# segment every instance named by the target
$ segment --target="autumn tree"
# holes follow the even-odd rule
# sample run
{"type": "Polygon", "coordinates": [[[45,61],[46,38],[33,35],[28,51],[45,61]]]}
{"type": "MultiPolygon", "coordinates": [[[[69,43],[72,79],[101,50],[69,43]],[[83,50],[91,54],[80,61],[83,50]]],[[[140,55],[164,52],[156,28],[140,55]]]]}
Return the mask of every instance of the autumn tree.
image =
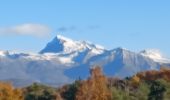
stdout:
{"type": "Polygon", "coordinates": [[[0,100],[23,100],[22,92],[21,89],[15,89],[11,84],[7,83],[2,83],[1,81],[0,86],[0,100]]]}
{"type": "Polygon", "coordinates": [[[90,72],[91,76],[89,77],[87,81],[82,81],[81,85],[78,90],[76,97],[76,100],[111,100],[111,93],[107,86],[107,80],[105,76],[103,74],[100,67],[95,67],[91,69],[90,72]]]}
{"type": "Polygon", "coordinates": [[[56,100],[64,100],[59,93],[56,93],[56,100]]]}
{"type": "Polygon", "coordinates": [[[166,67],[161,67],[159,71],[157,70],[151,70],[143,72],[137,73],[137,75],[136,76],[141,80],[153,81],[159,79],[164,79],[168,81],[170,81],[170,68],[166,67]]]}

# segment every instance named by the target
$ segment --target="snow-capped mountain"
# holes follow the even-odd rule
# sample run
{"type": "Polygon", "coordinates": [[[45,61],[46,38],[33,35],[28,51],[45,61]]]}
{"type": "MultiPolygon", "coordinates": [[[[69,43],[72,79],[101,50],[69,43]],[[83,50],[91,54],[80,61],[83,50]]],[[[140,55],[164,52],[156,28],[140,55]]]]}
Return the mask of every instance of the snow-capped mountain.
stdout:
{"type": "Polygon", "coordinates": [[[58,55],[60,57],[64,57],[72,59],[73,62],[78,63],[84,63],[90,58],[97,55],[102,53],[106,51],[102,46],[96,45],[93,44],[85,41],[75,41],[67,38],[60,35],[57,35],[52,41],[48,43],[44,49],[40,51],[40,54],[47,54],[52,53],[58,55]]]}
{"type": "Polygon", "coordinates": [[[96,54],[98,54],[103,53],[104,49],[102,46],[92,44],[88,42],[84,41],[74,41],[68,38],[64,37],[60,35],[57,35],[52,41],[47,44],[47,45],[44,49],[39,52],[42,53],[60,53],[69,54],[75,52],[81,52],[87,50],[92,50],[90,51],[96,54]]]}
{"type": "Polygon", "coordinates": [[[162,56],[158,52],[148,51],[144,51],[137,53],[131,51],[123,48],[118,48],[111,50],[104,49],[103,47],[87,42],[83,41],[75,41],[64,37],[59,35],[55,37],[52,41],[47,44],[45,48],[38,53],[22,53],[7,51],[0,51],[0,80],[6,81],[10,81],[16,86],[25,86],[33,83],[34,82],[38,82],[49,85],[56,86],[62,85],[66,83],[69,83],[79,78],[79,77],[83,79],[88,77],[89,73],[89,68],[95,65],[98,65],[102,67],[104,72],[107,76],[112,76],[125,77],[133,75],[138,72],[142,71],[156,69],[154,70],[159,70],[160,66],[165,63],[166,65],[170,65],[170,61],[162,56]]]}
{"type": "Polygon", "coordinates": [[[44,55],[36,54],[32,54],[14,53],[15,52],[11,53],[9,51],[8,55],[7,55],[0,56],[0,80],[6,81],[10,81],[11,80],[15,86],[23,86],[31,84],[34,82],[37,82],[55,86],[70,82],[71,82],[71,78],[70,80],[65,74],[64,76],[64,70],[65,70],[73,66],[73,62],[69,59],[62,57],[57,57],[57,55],[48,54],[44,55]],[[59,80],[61,81],[58,81],[59,80]]]}
{"type": "Polygon", "coordinates": [[[82,78],[87,77],[89,67],[91,66],[98,65],[103,67],[103,72],[104,70],[105,75],[110,76],[115,76],[123,78],[124,77],[131,76],[138,72],[148,70],[157,70],[159,69],[161,65],[153,60],[138,53],[132,52],[126,49],[121,48],[117,48],[115,49],[106,51],[103,53],[96,56],[91,57],[88,61],[88,62],[83,65],[81,63],[81,66],[71,68],[67,70],[66,71],[66,75],[67,75],[73,78],[73,79],[77,77],[77,76],[84,77],[82,78]]]}
{"type": "Polygon", "coordinates": [[[8,51],[4,51],[0,50],[0,55],[1,57],[4,56],[8,55],[8,51]]]}
{"type": "Polygon", "coordinates": [[[148,57],[152,59],[157,62],[164,63],[169,63],[170,61],[170,59],[168,59],[162,55],[160,51],[155,49],[150,49],[148,50],[144,50],[139,53],[142,55],[148,57]]]}

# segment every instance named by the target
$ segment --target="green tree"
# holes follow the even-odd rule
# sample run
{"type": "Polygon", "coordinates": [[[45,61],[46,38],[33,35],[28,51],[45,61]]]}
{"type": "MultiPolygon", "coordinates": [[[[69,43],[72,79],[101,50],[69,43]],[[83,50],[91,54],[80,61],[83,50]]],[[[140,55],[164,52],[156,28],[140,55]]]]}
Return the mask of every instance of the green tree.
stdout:
{"type": "Polygon", "coordinates": [[[64,87],[60,90],[62,98],[64,98],[66,100],[75,100],[76,98],[76,94],[80,85],[80,80],[76,80],[73,84],[69,85],[68,85],[64,87]]]}
{"type": "Polygon", "coordinates": [[[35,83],[34,84],[30,86],[25,89],[25,100],[56,100],[56,92],[54,88],[53,90],[53,88],[42,85],[35,83]]]}
{"type": "Polygon", "coordinates": [[[164,85],[162,84],[160,84],[162,83],[158,81],[155,81],[151,82],[150,92],[148,96],[148,100],[164,100],[164,94],[166,91],[166,89],[164,85]]]}

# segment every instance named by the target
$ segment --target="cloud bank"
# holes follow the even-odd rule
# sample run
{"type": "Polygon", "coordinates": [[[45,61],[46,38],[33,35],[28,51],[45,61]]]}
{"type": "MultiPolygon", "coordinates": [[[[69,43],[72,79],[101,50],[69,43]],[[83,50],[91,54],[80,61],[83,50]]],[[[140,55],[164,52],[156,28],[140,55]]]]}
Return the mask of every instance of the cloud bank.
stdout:
{"type": "Polygon", "coordinates": [[[48,26],[40,24],[33,24],[29,23],[27,24],[23,24],[14,26],[6,27],[1,27],[0,30],[0,35],[27,35],[39,37],[43,37],[48,36],[51,30],[50,29],[48,26]]]}

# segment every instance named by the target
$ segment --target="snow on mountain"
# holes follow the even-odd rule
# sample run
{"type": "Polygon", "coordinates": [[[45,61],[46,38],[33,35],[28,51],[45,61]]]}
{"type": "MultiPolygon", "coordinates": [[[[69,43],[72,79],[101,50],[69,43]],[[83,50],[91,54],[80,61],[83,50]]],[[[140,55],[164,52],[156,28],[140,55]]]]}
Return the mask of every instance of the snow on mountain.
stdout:
{"type": "Polygon", "coordinates": [[[71,82],[73,80],[69,79],[65,74],[64,76],[64,70],[65,70],[73,66],[73,63],[66,58],[62,57],[61,58],[54,55],[45,55],[33,54],[35,55],[28,54],[24,54],[24,56],[21,52],[21,54],[13,54],[1,57],[0,60],[0,80],[9,81],[10,79],[12,83],[16,86],[23,86],[31,84],[34,82],[37,82],[47,84],[52,86],[56,86],[71,82]],[[27,82],[27,84],[24,83],[27,82]],[[64,62],[65,61],[67,62],[64,62]],[[58,81],[59,80],[61,81],[58,81]]]}
{"type": "Polygon", "coordinates": [[[165,58],[159,50],[155,49],[147,49],[149,50],[144,50],[139,53],[142,55],[148,57],[152,59],[157,62],[164,63],[170,63],[170,59],[165,58]]]}
{"type": "Polygon", "coordinates": [[[8,55],[8,51],[4,51],[0,50],[0,56],[4,56],[8,55]]]}
{"type": "Polygon", "coordinates": [[[24,86],[34,83],[32,82],[37,82],[53,86],[57,86],[72,82],[80,77],[84,79],[88,77],[89,73],[89,68],[95,65],[98,65],[102,67],[104,72],[107,76],[117,76],[122,78],[124,77],[131,76],[138,72],[147,70],[151,70],[153,69],[158,70],[163,62],[168,63],[165,65],[170,65],[169,60],[163,57],[159,52],[151,51],[144,51],[137,53],[131,51],[123,48],[118,48],[111,50],[104,49],[103,47],[87,42],[83,41],[76,41],[66,38],[62,36],[58,35],[52,41],[47,44],[45,48],[38,53],[23,53],[7,51],[0,51],[0,80],[6,81],[10,81],[16,86],[24,86]]]}
{"type": "MultiPolygon", "coordinates": [[[[88,65],[87,62],[85,66],[90,66],[97,65],[102,66],[105,74],[109,76],[113,76],[124,77],[131,76],[138,72],[148,70],[153,70],[153,69],[157,70],[161,67],[160,66],[157,62],[154,62],[153,60],[138,53],[132,52],[126,49],[120,48],[115,48],[117,49],[110,50],[96,56],[92,57],[88,60],[88,65]]],[[[80,67],[81,68],[76,68],[72,67],[74,68],[68,69],[67,73],[72,73],[67,75],[71,76],[75,76],[77,75],[79,76],[85,76],[81,74],[88,73],[88,68],[80,67]],[[82,71],[83,69],[84,73],[79,73],[77,72],[82,71]],[[75,75],[73,75],[75,72],[77,74],[75,75]]],[[[72,77],[74,78],[76,77],[72,77]]]]}
{"type": "Polygon", "coordinates": [[[79,52],[89,49],[87,50],[91,50],[93,53],[98,54],[102,53],[104,50],[104,48],[100,46],[96,45],[83,41],[74,41],[65,37],[61,36],[62,35],[57,35],[52,41],[47,44],[47,45],[44,49],[40,51],[41,54],[48,53],[68,53],[79,52]]]}
{"type": "Polygon", "coordinates": [[[48,43],[44,49],[40,51],[40,54],[47,54],[51,53],[56,54],[61,57],[64,57],[62,56],[72,59],[73,62],[78,63],[84,63],[90,58],[94,56],[102,53],[106,51],[102,46],[91,44],[93,43],[82,41],[75,41],[67,38],[60,35],[57,35],[52,41],[48,43]]]}

